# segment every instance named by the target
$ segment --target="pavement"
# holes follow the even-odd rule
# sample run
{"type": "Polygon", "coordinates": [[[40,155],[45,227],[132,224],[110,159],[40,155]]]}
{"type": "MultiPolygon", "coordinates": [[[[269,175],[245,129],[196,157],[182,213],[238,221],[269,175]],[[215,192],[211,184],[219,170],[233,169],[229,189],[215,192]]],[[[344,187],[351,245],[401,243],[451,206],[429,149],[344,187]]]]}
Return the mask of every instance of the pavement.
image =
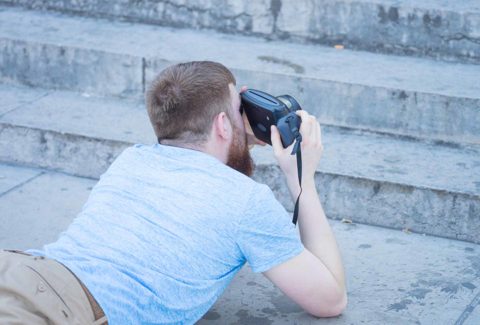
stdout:
{"type": "MultiPolygon", "coordinates": [[[[480,325],[480,246],[472,243],[353,223],[330,220],[345,263],[349,301],[348,307],[341,316],[327,319],[318,319],[308,315],[278,290],[263,275],[253,273],[247,265],[238,274],[217,302],[198,324],[359,324],[437,324],[480,325]]],[[[90,191],[96,180],[39,169],[0,164],[0,247],[18,249],[37,248],[56,239],[59,233],[66,229],[87,199],[90,191]]]]}

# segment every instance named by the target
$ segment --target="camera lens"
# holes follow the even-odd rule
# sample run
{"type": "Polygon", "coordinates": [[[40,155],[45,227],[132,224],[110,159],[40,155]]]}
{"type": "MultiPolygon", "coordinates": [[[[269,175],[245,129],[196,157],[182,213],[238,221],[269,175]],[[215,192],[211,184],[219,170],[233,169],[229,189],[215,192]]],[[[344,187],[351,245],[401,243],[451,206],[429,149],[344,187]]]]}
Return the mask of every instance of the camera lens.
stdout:
{"type": "Polygon", "coordinates": [[[299,104],[296,100],[296,99],[289,95],[282,95],[277,97],[277,99],[283,103],[291,113],[293,111],[301,110],[301,108],[299,104]]]}
{"type": "Polygon", "coordinates": [[[288,109],[291,109],[292,108],[292,104],[290,100],[287,98],[283,96],[278,96],[277,99],[278,99],[286,105],[288,109]]]}

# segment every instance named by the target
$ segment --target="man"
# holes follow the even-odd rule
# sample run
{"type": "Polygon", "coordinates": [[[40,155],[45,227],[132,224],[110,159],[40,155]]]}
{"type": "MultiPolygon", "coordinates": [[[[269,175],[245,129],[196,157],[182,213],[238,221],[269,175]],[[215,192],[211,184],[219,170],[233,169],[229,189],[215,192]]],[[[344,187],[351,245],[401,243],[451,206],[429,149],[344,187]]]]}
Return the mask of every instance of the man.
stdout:
{"type": "MultiPolygon", "coordinates": [[[[203,61],[174,65],[164,70],[154,81],[146,95],[148,113],[159,142],[155,146],[136,145],[125,150],[116,160],[96,185],[82,211],[57,241],[39,250],[27,251],[34,256],[4,251],[0,258],[0,323],[15,319],[30,323],[91,323],[132,324],[141,323],[192,324],[202,317],[214,303],[246,261],[254,272],[261,272],[288,296],[314,316],[325,317],[339,315],[346,306],[345,280],[340,255],[315,189],[314,174],[322,153],[320,126],[314,117],[303,111],[298,113],[301,118],[303,173],[299,220],[300,239],[288,213],[275,199],[269,188],[248,178],[253,168],[248,147],[256,142],[240,109],[240,100],[233,75],[221,64],[203,61]]],[[[291,148],[283,149],[278,132],[274,126],[271,131],[274,153],[286,178],[292,197],[296,199],[300,191],[295,157],[290,155],[291,148]]]]}

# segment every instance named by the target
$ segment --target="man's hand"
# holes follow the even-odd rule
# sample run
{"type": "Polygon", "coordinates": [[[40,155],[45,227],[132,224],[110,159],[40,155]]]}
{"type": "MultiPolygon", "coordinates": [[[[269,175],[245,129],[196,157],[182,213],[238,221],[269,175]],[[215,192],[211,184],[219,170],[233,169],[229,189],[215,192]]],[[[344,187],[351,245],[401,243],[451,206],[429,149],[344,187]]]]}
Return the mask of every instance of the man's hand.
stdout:
{"type": "MultiPolygon", "coordinates": [[[[300,127],[300,132],[302,136],[301,150],[302,152],[302,183],[305,184],[313,181],[316,169],[321,158],[323,151],[320,126],[315,117],[302,110],[295,113],[303,120],[300,127]]],[[[286,177],[292,195],[295,199],[299,192],[298,175],[295,155],[291,155],[294,143],[284,150],[278,129],[273,125],[271,128],[271,138],[274,154],[280,166],[286,177]]]]}

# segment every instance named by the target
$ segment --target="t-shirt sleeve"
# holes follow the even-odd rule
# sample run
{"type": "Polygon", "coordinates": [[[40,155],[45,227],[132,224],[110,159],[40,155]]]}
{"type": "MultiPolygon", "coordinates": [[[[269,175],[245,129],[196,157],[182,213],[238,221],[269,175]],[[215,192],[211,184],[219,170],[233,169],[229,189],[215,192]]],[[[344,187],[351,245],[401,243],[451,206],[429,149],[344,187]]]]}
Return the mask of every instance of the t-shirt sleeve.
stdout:
{"type": "Polygon", "coordinates": [[[299,235],[295,226],[292,222],[292,217],[276,199],[270,189],[265,185],[258,184],[251,193],[248,205],[239,223],[237,231],[237,244],[254,272],[263,272],[296,256],[302,252],[304,248],[301,242],[299,235]]]}

